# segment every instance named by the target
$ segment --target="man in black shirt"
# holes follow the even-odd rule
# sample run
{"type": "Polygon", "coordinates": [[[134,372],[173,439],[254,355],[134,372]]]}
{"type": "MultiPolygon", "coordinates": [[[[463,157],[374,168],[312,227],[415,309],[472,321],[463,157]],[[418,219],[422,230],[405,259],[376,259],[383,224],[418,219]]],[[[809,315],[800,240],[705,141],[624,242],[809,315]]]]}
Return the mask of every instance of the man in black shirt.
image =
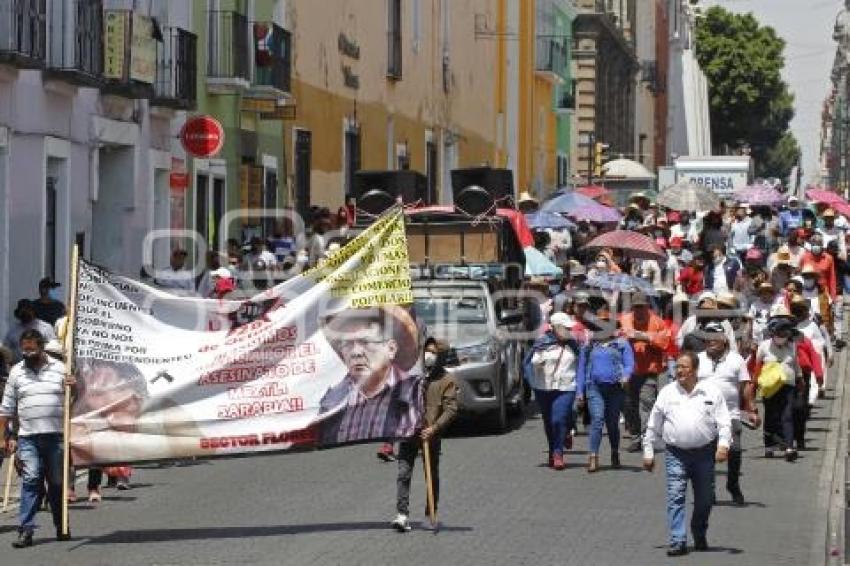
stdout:
{"type": "Polygon", "coordinates": [[[65,305],[58,298],[56,290],[62,284],[53,281],[50,277],[45,277],[39,281],[39,298],[31,301],[37,318],[53,326],[58,319],[65,315],[66,311],[65,305]]]}

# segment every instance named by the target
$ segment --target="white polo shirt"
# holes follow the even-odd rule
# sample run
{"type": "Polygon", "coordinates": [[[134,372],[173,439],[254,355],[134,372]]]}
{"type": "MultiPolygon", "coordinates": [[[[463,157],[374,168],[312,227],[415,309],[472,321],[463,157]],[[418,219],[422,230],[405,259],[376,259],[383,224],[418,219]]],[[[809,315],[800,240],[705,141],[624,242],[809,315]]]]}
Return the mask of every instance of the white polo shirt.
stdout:
{"type": "Polygon", "coordinates": [[[692,449],[706,446],[717,438],[719,446],[728,448],[731,443],[731,421],[725,400],[720,390],[708,381],[697,382],[690,394],[675,380],[664,387],[660,392],[648,418],[647,428],[643,441],[644,458],[651,460],[654,456],[654,446],[661,441],[666,445],[684,449],[692,449]]]}
{"type": "Polygon", "coordinates": [[[725,400],[731,419],[740,421],[740,384],[751,381],[745,361],[737,352],[728,351],[719,361],[715,361],[705,352],[698,353],[699,366],[697,375],[698,379],[716,385],[720,390],[725,400]]]}

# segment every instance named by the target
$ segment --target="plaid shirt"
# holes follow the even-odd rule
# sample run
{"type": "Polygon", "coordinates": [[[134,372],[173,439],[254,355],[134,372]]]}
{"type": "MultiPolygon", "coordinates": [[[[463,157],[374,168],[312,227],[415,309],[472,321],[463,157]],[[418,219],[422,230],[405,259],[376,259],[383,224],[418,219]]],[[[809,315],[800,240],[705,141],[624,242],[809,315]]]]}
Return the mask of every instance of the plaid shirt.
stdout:
{"type": "Polygon", "coordinates": [[[366,397],[348,375],[338,387],[343,388],[344,396],[340,401],[344,406],[337,414],[337,419],[331,418],[322,426],[332,426],[338,421],[338,427],[329,434],[323,433],[323,444],[334,443],[345,443],[376,439],[405,438],[412,436],[421,425],[422,409],[422,391],[419,377],[409,376],[397,367],[393,366],[385,383],[379,392],[371,397],[366,397]]]}

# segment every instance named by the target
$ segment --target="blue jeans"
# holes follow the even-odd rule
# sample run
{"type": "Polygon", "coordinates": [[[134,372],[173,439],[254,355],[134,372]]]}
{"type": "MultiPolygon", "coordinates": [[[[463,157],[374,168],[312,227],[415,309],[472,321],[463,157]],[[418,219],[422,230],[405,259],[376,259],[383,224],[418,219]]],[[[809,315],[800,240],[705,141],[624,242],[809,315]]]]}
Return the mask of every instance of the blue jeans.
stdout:
{"type": "Polygon", "coordinates": [[[687,484],[690,479],[694,496],[694,508],[691,520],[691,531],[695,538],[706,536],[709,517],[712,505],[715,465],[713,443],[701,448],[686,450],[667,445],[665,455],[667,506],[667,517],[670,545],[687,544],[687,534],[685,526],[685,511],[687,484]]]}
{"type": "Polygon", "coordinates": [[[607,429],[612,452],[618,451],[620,438],[619,425],[619,418],[625,399],[625,392],[621,385],[617,384],[591,383],[587,386],[587,399],[588,407],[591,417],[590,440],[590,454],[598,455],[602,437],[603,423],[607,429]]]}
{"type": "Polygon", "coordinates": [[[575,391],[542,390],[534,389],[535,398],[540,409],[549,448],[550,455],[563,455],[565,438],[573,427],[574,419],[573,407],[575,398],[575,391]]]}
{"type": "Polygon", "coordinates": [[[60,433],[38,434],[20,437],[18,443],[18,455],[22,464],[22,483],[19,516],[19,532],[32,533],[36,527],[35,518],[42,497],[42,486],[47,482],[47,497],[56,529],[61,527],[61,511],[63,456],[63,439],[60,433]]]}

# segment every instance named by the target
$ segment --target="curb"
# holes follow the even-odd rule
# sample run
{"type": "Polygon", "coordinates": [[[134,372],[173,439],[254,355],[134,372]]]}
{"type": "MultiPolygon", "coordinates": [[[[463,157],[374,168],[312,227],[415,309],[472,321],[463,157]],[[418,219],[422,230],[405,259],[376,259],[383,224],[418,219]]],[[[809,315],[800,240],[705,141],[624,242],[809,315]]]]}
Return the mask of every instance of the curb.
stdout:
{"type": "Polygon", "coordinates": [[[847,525],[845,516],[848,512],[848,505],[845,498],[848,448],[848,430],[845,424],[850,416],[850,395],[847,395],[846,382],[847,359],[850,348],[844,348],[838,361],[835,377],[835,402],[830,415],[834,422],[826,436],[824,460],[818,484],[818,508],[823,519],[817,522],[810,554],[810,564],[823,564],[831,566],[844,565],[847,561],[845,554],[849,549],[847,543],[845,529],[847,525]]]}

